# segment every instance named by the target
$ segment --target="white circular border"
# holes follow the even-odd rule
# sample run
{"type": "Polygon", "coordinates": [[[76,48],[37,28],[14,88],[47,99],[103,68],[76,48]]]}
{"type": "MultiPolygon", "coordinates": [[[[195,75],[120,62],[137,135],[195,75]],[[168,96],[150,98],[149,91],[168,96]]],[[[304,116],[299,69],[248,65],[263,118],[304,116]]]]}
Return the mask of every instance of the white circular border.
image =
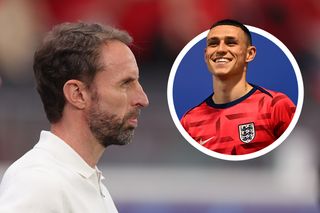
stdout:
{"type": "Polygon", "coordinates": [[[271,34],[259,28],[254,27],[247,25],[246,26],[249,30],[249,31],[260,35],[268,39],[278,46],[285,54],[291,63],[295,72],[298,84],[298,100],[296,110],[293,118],[287,129],[285,131],[277,140],[270,145],[260,150],[253,153],[241,155],[232,155],[222,154],[208,149],[201,145],[192,138],[185,130],[181,124],[175,110],[173,98],[173,85],[176,72],[180,63],[188,51],[196,44],[207,36],[209,30],[203,32],[190,41],[182,50],[177,57],[171,69],[168,81],[167,92],[167,96],[170,114],[176,126],[185,139],[193,146],[203,153],[216,158],[225,160],[234,161],[239,161],[252,159],[263,155],[271,151],[277,147],[287,138],[294,128],[297,123],[300,116],[303,104],[304,94],[304,89],[302,77],[300,69],[295,59],[292,54],[289,50],[281,41],[271,34]]]}

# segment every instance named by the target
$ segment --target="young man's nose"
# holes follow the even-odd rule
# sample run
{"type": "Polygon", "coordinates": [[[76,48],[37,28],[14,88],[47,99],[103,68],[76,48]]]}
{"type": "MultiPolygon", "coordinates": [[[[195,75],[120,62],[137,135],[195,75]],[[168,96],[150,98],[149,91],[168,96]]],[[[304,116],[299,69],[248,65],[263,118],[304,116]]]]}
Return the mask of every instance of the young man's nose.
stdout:
{"type": "Polygon", "coordinates": [[[220,42],[220,43],[217,47],[217,52],[226,52],[227,50],[227,49],[226,45],[222,42],[220,42]]]}

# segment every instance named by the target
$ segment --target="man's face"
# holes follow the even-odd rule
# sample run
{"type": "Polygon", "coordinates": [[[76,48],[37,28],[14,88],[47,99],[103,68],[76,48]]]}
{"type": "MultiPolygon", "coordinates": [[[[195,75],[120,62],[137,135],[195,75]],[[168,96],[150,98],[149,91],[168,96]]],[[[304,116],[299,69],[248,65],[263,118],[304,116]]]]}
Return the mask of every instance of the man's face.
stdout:
{"type": "MultiPolygon", "coordinates": [[[[242,75],[245,69],[246,64],[254,58],[251,58],[252,54],[251,49],[255,47],[249,45],[248,39],[244,33],[241,28],[235,26],[225,25],[221,25],[213,28],[209,31],[207,38],[207,46],[205,50],[205,60],[210,71],[214,76],[223,78],[232,76],[233,75],[242,75]]],[[[255,55],[255,48],[254,53],[255,55]]]]}
{"type": "Polygon", "coordinates": [[[90,87],[91,100],[89,108],[87,112],[87,121],[91,131],[97,140],[105,147],[112,144],[123,145],[129,143],[138,124],[138,118],[141,108],[145,107],[149,104],[147,97],[142,88],[139,82],[139,72],[135,58],[130,49],[124,44],[118,41],[112,41],[102,47],[101,61],[105,66],[104,70],[97,73],[90,87]]]}

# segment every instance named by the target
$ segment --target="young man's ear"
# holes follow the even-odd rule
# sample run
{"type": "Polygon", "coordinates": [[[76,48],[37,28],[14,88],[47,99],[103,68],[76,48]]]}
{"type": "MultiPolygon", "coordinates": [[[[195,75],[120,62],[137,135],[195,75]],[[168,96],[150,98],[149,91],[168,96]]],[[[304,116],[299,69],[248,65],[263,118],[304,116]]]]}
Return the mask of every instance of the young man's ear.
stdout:
{"type": "Polygon", "coordinates": [[[81,81],[73,79],[69,80],[64,84],[63,91],[66,101],[70,104],[79,109],[84,109],[87,103],[89,97],[88,96],[88,92],[86,88],[86,85],[81,81]]]}
{"type": "Polygon", "coordinates": [[[207,62],[207,56],[206,52],[207,50],[207,46],[204,50],[204,58],[206,64],[207,62]]]}
{"type": "Polygon", "coordinates": [[[256,47],[254,46],[249,46],[247,50],[246,62],[250,62],[255,58],[256,54],[256,47]]]}

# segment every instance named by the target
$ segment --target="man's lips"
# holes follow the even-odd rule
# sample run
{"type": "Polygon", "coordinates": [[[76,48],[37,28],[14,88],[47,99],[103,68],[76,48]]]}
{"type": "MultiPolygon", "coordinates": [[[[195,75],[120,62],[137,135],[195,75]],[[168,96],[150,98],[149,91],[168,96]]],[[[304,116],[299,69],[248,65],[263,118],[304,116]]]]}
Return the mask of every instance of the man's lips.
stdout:
{"type": "Polygon", "coordinates": [[[128,121],[129,125],[135,127],[139,126],[138,125],[138,118],[129,118],[128,121]]]}
{"type": "Polygon", "coordinates": [[[131,112],[127,115],[127,119],[126,119],[130,126],[137,127],[138,125],[138,118],[140,114],[140,110],[136,110],[136,111],[131,112]]]}

